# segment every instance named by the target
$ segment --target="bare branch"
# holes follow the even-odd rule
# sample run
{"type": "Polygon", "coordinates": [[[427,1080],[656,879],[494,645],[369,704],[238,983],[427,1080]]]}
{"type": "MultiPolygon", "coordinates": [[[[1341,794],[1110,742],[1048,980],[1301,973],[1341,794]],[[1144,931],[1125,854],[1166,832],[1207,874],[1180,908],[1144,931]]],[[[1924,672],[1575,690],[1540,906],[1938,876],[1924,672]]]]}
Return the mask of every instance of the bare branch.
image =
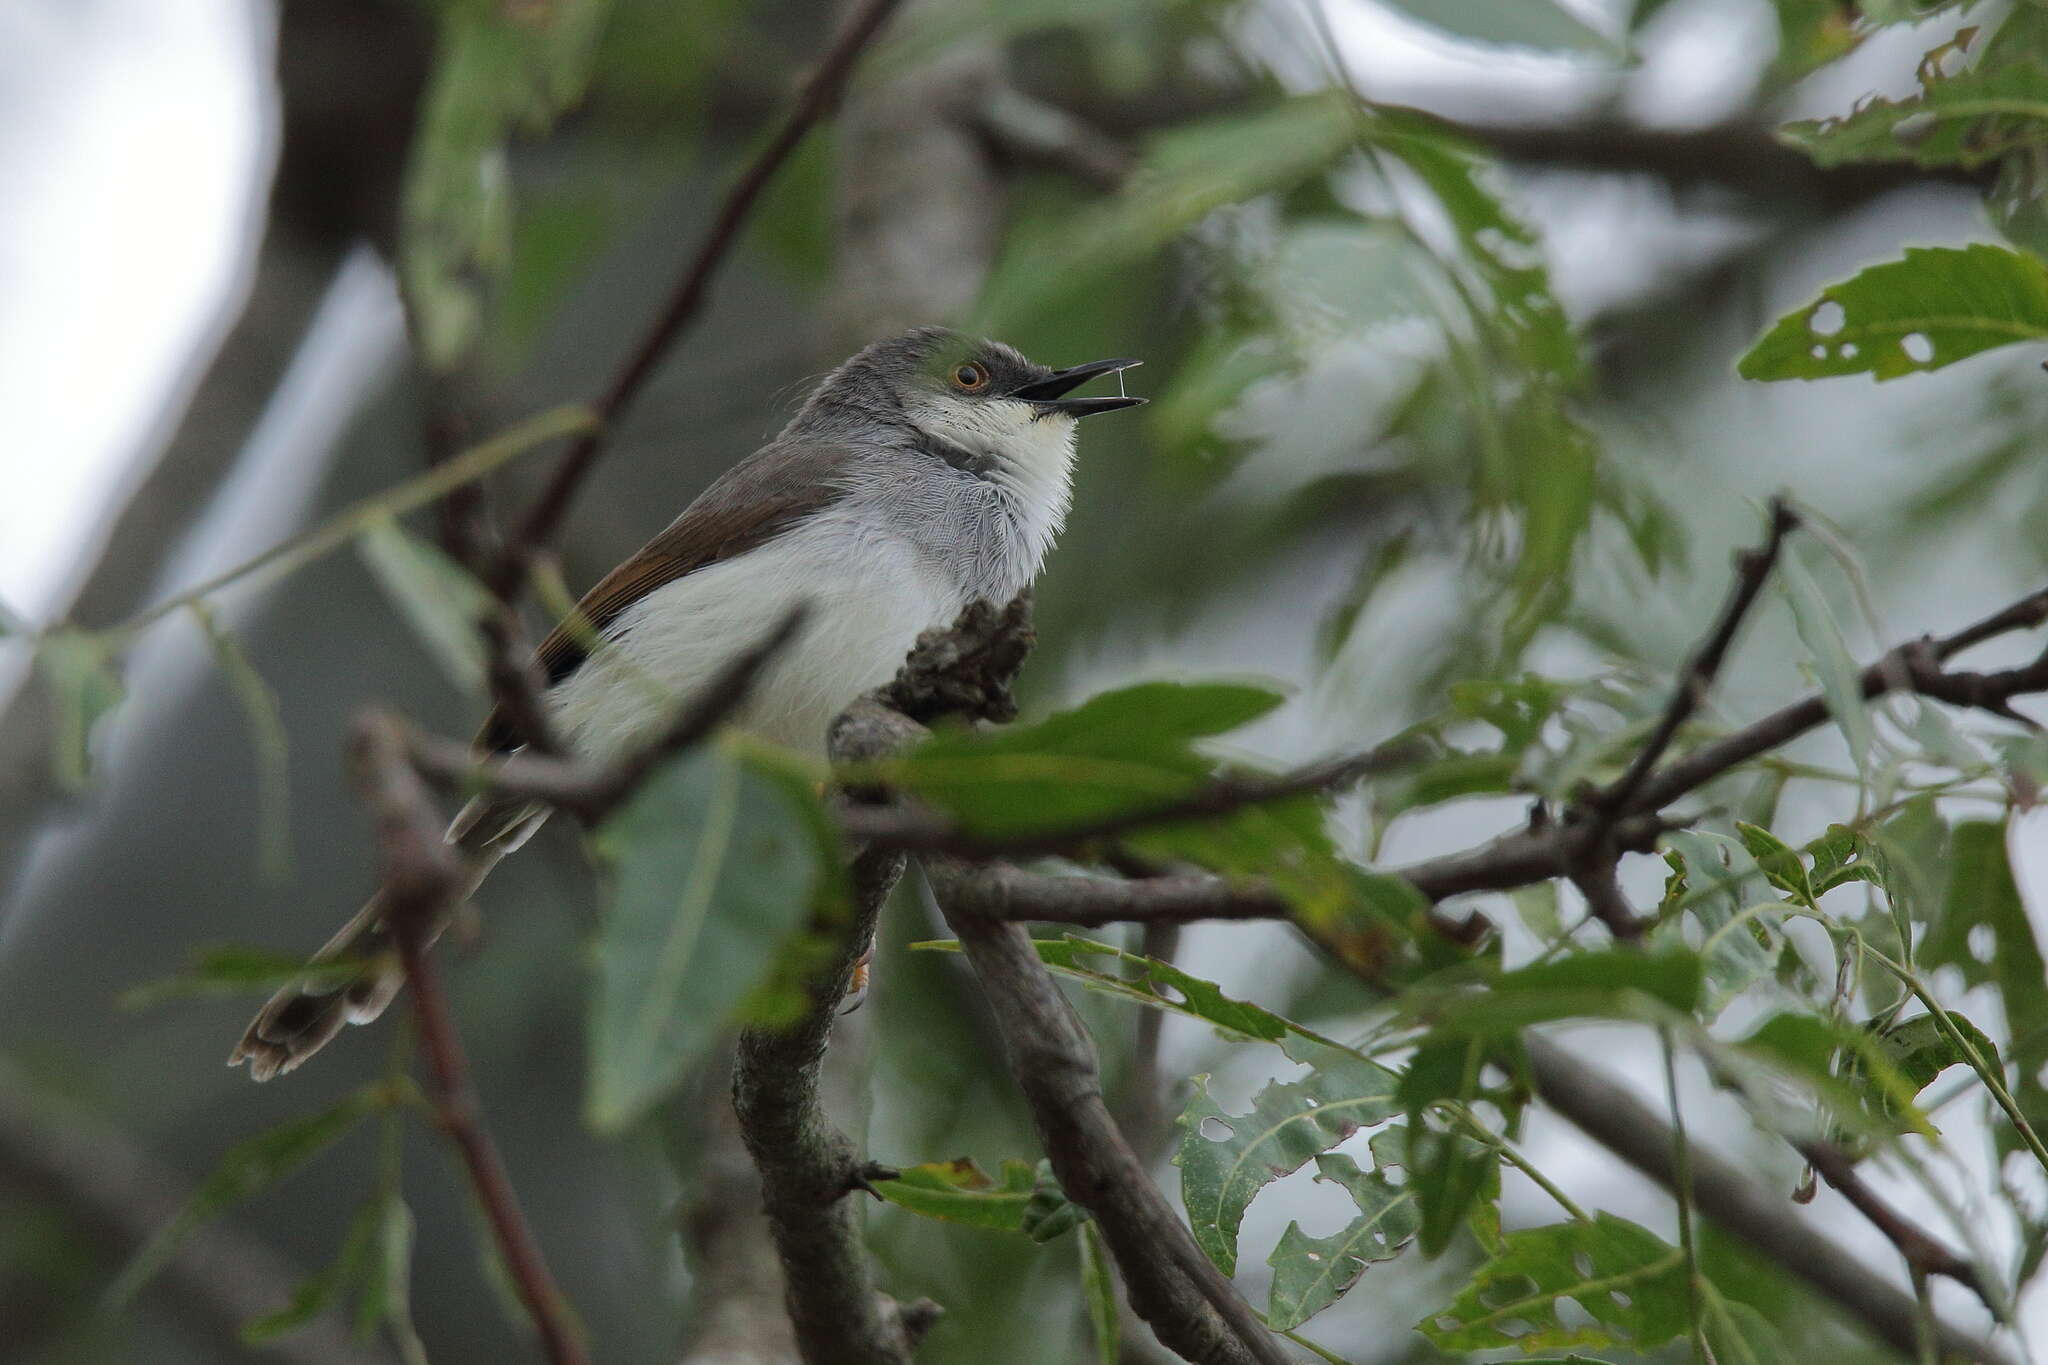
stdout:
{"type": "Polygon", "coordinates": [[[468,875],[453,847],[442,838],[443,822],[424,783],[408,764],[403,728],[394,719],[372,713],[358,724],[351,755],[354,778],[376,821],[386,920],[400,948],[429,1079],[428,1094],[439,1124],[457,1148],[509,1276],[534,1322],[550,1365],[587,1365],[588,1358],[571,1322],[569,1309],[527,1224],[470,1082],[466,1058],[446,997],[427,950],[436,927],[468,884],[468,875]]]}
{"type": "Polygon", "coordinates": [[[1974,1265],[1906,1218],[1865,1183],[1848,1154],[1830,1143],[1810,1141],[1794,1143],[1795,1147],[1819,1175],[1861,1213],[1895,1247],[1913,1272],[1946,1276],[1967,1287],[1995,1314],[2002,1310],[1974,1265]]]}
{"type": "Polygon", "coordinates": [[[855,64],[902,0],[865,0],[805,83],[787,117],[730,188],[695,255],[675,285],[662,311],[593,407],[602,424],[577,439],[565,453],[522,522],[489,582],[497,596],[508,598],[524,572],[525,557],[552,539],[582,481],[606,448],[611,432],[674,342],[700,310],[714,274],[730,252],[760,196],[810,130],[833,110],[855,64]]]}

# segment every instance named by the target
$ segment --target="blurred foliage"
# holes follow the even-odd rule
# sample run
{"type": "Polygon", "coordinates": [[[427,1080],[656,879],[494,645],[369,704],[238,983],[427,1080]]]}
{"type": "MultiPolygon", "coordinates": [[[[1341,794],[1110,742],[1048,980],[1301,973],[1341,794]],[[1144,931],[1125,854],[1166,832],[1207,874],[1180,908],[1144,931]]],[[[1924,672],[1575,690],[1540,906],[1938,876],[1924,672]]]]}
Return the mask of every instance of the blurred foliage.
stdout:
{"type": "MultiPolygon", "coordinates": [[[[1003,239],[969,321],[1046,356],[1145,353],[1154,397],[1125,468],[1085,471],[1068,580],[1121,588],[1047,603],[1049,654],[1081,638],[1276,614],[1317,623],[1310,690],[1353,691],[1361,658],[1408,666],[1370,699],[1375,724],[1413,741],[1421,758],[1338,803],[1306,795],[1130,832],[1125,852],[1274,885],[1310,938],[1376,984],[1370,993],[1325,962],[1249,1001],[1174,963],[1080,936],[1040,942],[1041,957],[1085,996],[1113,1088],[1144,1072],[1123,1041],[1134,1005],[1202,1026],[1170,1060],[1187,1077],[1167,1133],[1190,1226],[1216,1266],[1263,1289],[1269,1321],[1381,1359],[1509,1348],[1639,1357],[1691,1336],[1724,1360],[1806,1360],[1849,1349],[1797,1290],[1705,1235],[1697,1255],[1608,1210],[1582,1211],[1520,1152],[1525,1029],[1602,1020],[1692,1051],[1765,1132],[1827,1137],[1952,1204],[1926,1160],[1964,1098],[1983,1116],[1997,1158],[2048,1165],[2048,968],[2012,862],[2016,829],[2044,774],[2039,743],[1928,703],[1866,700],[1858,667],[1864,574],[1851,555],[1784,557],[1782,641],[1838,732],[1813,753],[1760,755],[1702,791],[1698,822],[1660,840],[1665,875],[1645,953],[1615,947],[1556,883],[1481,902],[1498,931],[1474,949],[1447,942],[1383,848],[1422,821],[1469,818],[1489,800],[1548,813],[1621,772],[1665,704],[1670,648],[1651,631],[1694,540],[1722,544],[1685,481],[1626,437],[1616,338],[1559,301],[1541,218],[1483,141],[1447,120],[1353,89],[1320,21],[1211,0],[1028,1],[912,10],[871,57],[865,80],[910,80],[990,43],[1057,53],[1081,110],[1167,106],[1102,128],[1131,166],[1113,185],[1011,164],[1003,239]],[[1312,555],[1330,591],[1283,602],[1244,585],[1312,555]],[[1566,1222],[1508,1226],[1503,1171],[1557,1199],[1566,1222]],[[1247,1228],[1285,1206],[1262,1259],[1247,1228]],[[1168,528],[1125,535],[1138,507],[1168,528]],[[1439,594],[1395,615],[1421,581],[1439,594]]],[[[585,297],[643,231],[665,242],[756,134],[829,27],[823,6],[447,0],[406,180],[399,272],[423,368],[522,413],[568,354],[620,352],[620,318],[585,297]]],[[[1744,379],[1903,378],[2048,336],[2048,26],[2038,5],[1776,0],[1777,52],[1755,54],[1759,107],[1892,25],[1926,29],[1916,92],[1789,124],[1778,136],[1822,168],[1877,163],[1974,178],[2004,245],[1907,246],[1785,312],[1739,359],[1744,379]]],[[[788,1018],[843,888],[813,776],[749,745],[718,743],[673,762],[589,841],[604,891],[582,988],[584,1119],[619,1153],[686,1108],[686,1086],[732,1024],[788,1018]]],[[[982,1166],[952,1152],[1017,1153],[1032,1140],[952,959],[933,953],[892,965],[871,1067],[875,1132],[903,1145],[870,1230],[892,1292],[930,1289],[951,1311],[921,1360],[1116,1358],[1114,1279],[1098,1234],[1033,1153],[982,1166]]],[[[291,698],[210,602],[218,590],[352,546],[445,682],[473,700],[484,676],[476,582],[399,518],[578,422],[557,412],[337,514],[268,555],[112,630],[50,627],[33,639],[58,773],[80,788],[136,638],[166,614],[191,613],[253,736],[269,850],[285,850],[291,698]]],[[[1262,681],[1163,679],[1105,688],[1002,731],[949,731],[873,773],[985,836],[1026,836],[1168,804],[1214,779],[1258,775],[1257,737],[1308,703],[1262,681]]],[[[287,1178],[375,1116],[385,1129],[373,1183],[338,1229],[339,1251],[247,1335],[269,1339],[339,1310],[416,1363],[437,1331],[433,1305],[412,1325],[414,1218],[396,1156],[410,1091],[388,1079],[235,1145],[118,1286],[140,1288],[192,1229],[287,1178]]],[[[1993,376],[1971,441],[1856,543],[1953,547],[1994,516],[2042,528],[2038,399],[1993,376]]],[[[1409,24],[1497,59],[1620,71],[1678,5],[1638,3],[1624,23],[1563,0],[1387,0],[1409,24]]],[[[790,334],[833,287],[833,178],[857,173],[820,134],[774,186],[742,252],[745,307],[790,334]]],[[[2048,1226],[2002,1164],[1977,1192],[2022,1251],[1978,1270],[2015,1300],[2039,1272],[2048,1226]]],[[[306,973],[292,958],[226,947],[131,1004],[270,988],[306,973]]],[[[661,1214],[642,1311],[656,1337],[683,1311],[661,1214]]],[[[574,972],[541,948],[493,1017],[523,1017],[574,972]]],[[[647,1164],[628,1169],[643,1209],[674,1195],[647,1164]]],[[[2012,532],[1999,545],[2039,570],[2048,541],[2012,532]]],[[[1680,752],[1728,728],[1705,710],[1677,738],[1680,752]]],[[[72,1263],[18,1273],[76,1288],[72,1263]]],[[[517,1075],[549,1039],[507,1043],[517,1075]]],[[[713,389],[741,363],[701,351],[713,389]]],[[[660,285],[640,273],[625,290],[637,309],[660,285]]],[[[449,1335],[447,1359],[494,1354],[449,1335]]]]}

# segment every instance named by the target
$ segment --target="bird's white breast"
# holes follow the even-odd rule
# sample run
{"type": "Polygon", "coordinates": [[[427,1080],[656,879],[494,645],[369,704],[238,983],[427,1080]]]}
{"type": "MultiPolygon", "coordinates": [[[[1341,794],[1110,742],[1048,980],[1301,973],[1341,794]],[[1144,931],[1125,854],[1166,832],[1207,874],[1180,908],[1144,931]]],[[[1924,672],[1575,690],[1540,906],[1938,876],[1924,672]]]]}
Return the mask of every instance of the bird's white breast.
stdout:
{"type": "Polygon", "coordinates": [[[851,509],[828,511],[767,544],[659,587],[624,611],[606,633],[612,640],[554,688],[548,700],[564,738],[581,754],[601,761],[652,737],[673,716],[678,703],[698,694],[727,662],[764,638],[799,600],[811,605],[801,633],[763,673],[733,723],[767,740],[822,755],[828,725],[854,699],[893,676],[922,630],[951,621],[965,604],[960,593],[920,561],[909,543],[851,509]]]}

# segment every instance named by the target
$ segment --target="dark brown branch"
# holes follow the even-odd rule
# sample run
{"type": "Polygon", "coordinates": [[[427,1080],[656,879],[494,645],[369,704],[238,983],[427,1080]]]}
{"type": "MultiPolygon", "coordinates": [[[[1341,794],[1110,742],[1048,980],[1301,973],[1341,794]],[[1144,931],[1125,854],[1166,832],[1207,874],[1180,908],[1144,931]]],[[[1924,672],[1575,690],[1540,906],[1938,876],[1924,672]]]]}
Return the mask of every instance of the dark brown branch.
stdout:
{"type": "Polygon", "coordinates": [[[2002,1311],[1974,1265],[1906,1218],[1865,1183],[1848,1154],[1830,1143],[1809,1141],[1793,1144],[1818,1174],[1864,1216],[1896,1248],[1912,1272],[1945,1276],[1967,1287],[1996,1315],[2002,1311]]]}
{"type": "Polygon", "coordinates": [[[1630,803],[1682,727],[1705,701],[1738,631],[1761,592],[1790,532],[1798,526],[1797,517],[1782,496],[1773,498],[1769,506],[1770,524],[1765,544],[1736,555],[1736,581],[1711,630],[1693,652],[1658,723],[1621,777],[1586,803],[1609,816],[1630,809],[1630,803]]]}
{"type": "MultiPolygon", "coordinates": [[[[1751,1182],[1733,1166],[1694,1143],[1690,1151],[1692,1192],[1696,1209],[1775,1263],[1793,1273],[1897,1350],[1913,1355],[1920,1309],[1912,1296],[1895,1289],[1791,1213],[1785,1201],[1751,1182]]],[[[1670,1126],[1631,1093],[1555,1043],[1537,1036],[1524,1040],[1538,1097],[1599,1143],[1671,1191],[1677,1187],[1670,1126]]],[[[1936,1324],[1942,1349],[1954,1357],[1988,1365],[2014,1365],[2011,1355],[1944,1322],[1936,1324]]]]}
{"type": "MultiPolygon", "coordinates": [[[[1960,706],[1979,707],[2008,716],[2013,697],[2048,688],[2048,662],[2038,659],[2028,667],[1991,674],[1945,674],[1939,665],[1960,652],[1993,638],[2048,623],[2048,589],[2039,590],[1949,636],[1921,639],[1893,649],[1865,669],[1860,678],[1863,697],[1871,699],[1893,691],[1912,691],[1960,706]]],[[[1648,778],[1630,803],[1635,811],[1658,810],[1740,764],[1779,747],[1829,720],[1825,698],[1816,694],[1702,745],[1669,763],[1648,778]]]]}
{"type": "Polygon", "coordinates": [[[961,865],[936,860],[927,864],[936,895],[978,978],[1004,1042],[1008,1063],[1030,1105],[1048,1156],[1066,1194],[1093,1214],[1122,1274],[1132,1306],[1169,1349],[1200,1365],[1286,1365],[1288,1356],[1194,1241],[1111,1119],[1103,1098],[1092,1042],[1019,925],[990,921],[960,909],[959,887],[978,875],[961,865]]]}
{"type": "Polygon", "coordinates": [[[587,1365],[588,1358],[571,1324],[569,1309],[527,1224],[472,1087],[462,1043],[428,950],[433,934],[467,884],[468,876],[453,848],[442,837],[443,822],[424,783],[408,763],[403,728],[393,719],[372,713],[358,725],[351,752],[353,776],[376,822],[387,922],[401,951],[429,1081],[427,1092],[438,1123],[457,1148],[506,1270],[531,1317],[550,1365],[587,1365]]]}
{"type": "Polygon", "coordinates": [[[728,191],[695,255],[675,285],[659,315],[593,407],[601,423],[570,445],[520,525],[504,557],[491,576],[491,588],[502,598],[509,597],[523,575],[526,556],[553,539],[578,488],[607,445],[615,426],[679,335],[700,310],[715,272],[730,252],[760,196],[810,130],[833,110],[857,61],[902,0],[865,0],[805,83],[788,115],[728,191]]]}

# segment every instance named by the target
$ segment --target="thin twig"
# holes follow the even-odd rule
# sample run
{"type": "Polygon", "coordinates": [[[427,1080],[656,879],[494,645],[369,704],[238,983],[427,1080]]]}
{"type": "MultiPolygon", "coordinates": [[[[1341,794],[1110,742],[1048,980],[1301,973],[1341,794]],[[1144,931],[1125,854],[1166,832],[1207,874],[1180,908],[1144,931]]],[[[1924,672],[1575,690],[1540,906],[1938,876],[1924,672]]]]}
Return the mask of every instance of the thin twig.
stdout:
{"type": "Polygon", "coordinates": [[[355,779],[376,821],[387,922],[400,949],[429,1080],[427,1091],[438,1123],[457,1148],[505,1268],[533,1320],[550,1365],[588,1365],[588,1358],[571,1324],[569,1309],[527,1224],[469,1078],[467,1061],[447,999],[427,950],[435,930],[468,881],[456,852],[441,836],[442,822],[424,783],[408,763],[403,728],[391,718],[372,713],[358,724],[351,755],[355,779]]]}
{"type": "Polygon", "coordinates": [[[1704,702],[1734,640],[1775,565],[1787,536],[1799,525],[1799,519],[1780,495],[1769,502],[1770,527],[1764,544],[1736,555],[1736,580],[1711,630],[1694,650],[1657,725],[1619,780],[1593,796],[1587,804],[1611,815],[1629,810],[1633,799],[1679,731],[1704,702]]]}
{"type": "Polygon", "coordinates": [[[553,539],[579,486],[606,447],[612,431],[673,343],[700,310],[713,275],[730,252],[763,191],[809,132],[835,106],[855,63],[903,0],[867,0],[838,35],[778,129],[744,169],[723,200],[699,248],[673,288],[661,312],[592,408],[601,424],[583,435],[566,451],[524,518],[489,582],[500,598],[510,598],[523,574],[526,557],[553,539]]]}
{"type": "Polygon", "coordinates": [[[1938,1274],[1957,1281],[1981,1299],[1996,1316],[2002,1310],[1973,1263],[1961,1256],[1903,1216],[1864,1182],[1847,1153],[1830,1143],[1812,1141],[1793,1144],[1817,1174],[1856,1208],[1898,1251],[1914,1274],[1938,1274]]]}

